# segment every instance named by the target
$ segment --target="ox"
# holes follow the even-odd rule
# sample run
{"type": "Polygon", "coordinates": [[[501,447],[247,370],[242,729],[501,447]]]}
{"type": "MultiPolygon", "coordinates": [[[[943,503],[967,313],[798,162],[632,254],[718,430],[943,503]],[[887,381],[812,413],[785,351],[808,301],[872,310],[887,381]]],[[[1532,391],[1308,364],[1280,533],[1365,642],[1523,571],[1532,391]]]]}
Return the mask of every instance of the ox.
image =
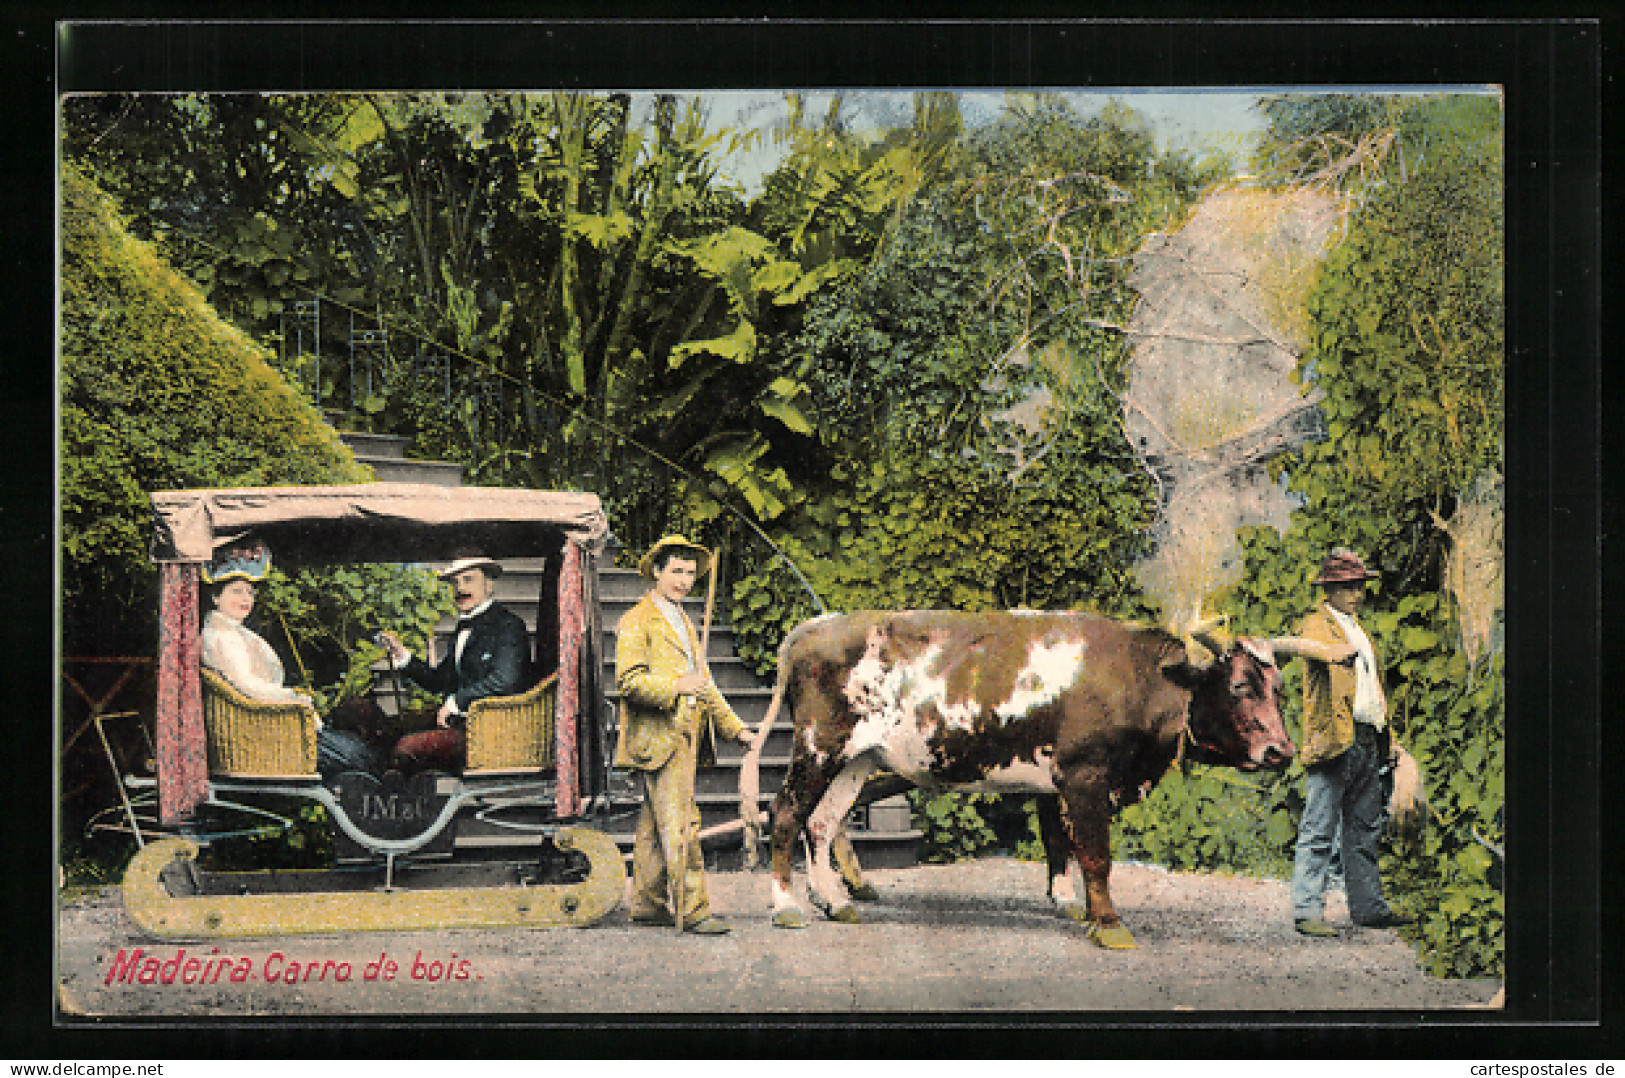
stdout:
{"type": "Polygon", "coordinates": [[[794,718],[793,759],[770,813],[773,923],[798,928],[807,923],[791,891],[792,843],[803,832],[809,840],[808,896],[833,921],[859,920],[840,885],[858,883],[842,825],[870,779],[888,774],[919,787],[1041,794],[1039,815],[1053,899],[1072,917],[1089,922],[1091,939],[1106,947],[1135,947],[1109,898],[1110,823],[1115,810],[1142,798],[1178,757],[1245,770],[1285,768],[1295,753],[1279,713],[1275,646],[1290,648],[1297,641],[1227,640],[1200,626],[1192,635],[1217,655],[1211,662],[1194,662],[1186,642],[1168,632],[1083,613],[866,612],[817,618],[795,628],[781,646],[775,695],[740,775],[749,850],[755,849],[757,770],[761,747],[781,706],[788,703],[794,718]],[[1087,903],[1075,904],[1066,865],[1074,857],[1083,873],[1087,903]]]}

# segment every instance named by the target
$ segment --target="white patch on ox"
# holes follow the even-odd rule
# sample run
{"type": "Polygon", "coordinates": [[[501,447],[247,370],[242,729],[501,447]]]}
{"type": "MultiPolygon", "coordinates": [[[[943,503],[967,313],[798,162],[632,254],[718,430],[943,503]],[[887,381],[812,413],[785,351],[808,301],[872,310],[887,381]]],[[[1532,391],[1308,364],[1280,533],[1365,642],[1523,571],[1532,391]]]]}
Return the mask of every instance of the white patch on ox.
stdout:
{"type": "MultiPolygon", "coordinates": [[[[936,712],[942,730],[973,730],[980,709],[974,697],[950,701],[946,676],[930,674],[943,655],[941,646],[935,643],[916,658],[887,667],[880,657],[881,638],[873,631],[864,655],[850,672],[843,693],[858,719],[841,754],[849,760],[875,749],[886,767],[917,782],[929,775],[932,757],[929,741],[939,728],[920,729],[919,715],[928,706],[936,712]]],[[[1016,676],[1010,696],[993,711],[1001,723],[1020,719],[1053,702],[1076,681],[1087,646],[1083,639],[1064,639],[1050,644],[1038,639],[1030,645],[1023,668],[1016,676]]],[[[972,788],[990,791],[1055,791],[1049,756],[1041,752],[1032,761],[1017,761],[991,772],[972,788]]]]}
{"type": "Polygon", "coordinates": [[[1075,886],[1075,879],[1078,874],[1078,868],[1075,861],[1069,856],[1063,873],[1050,877],[1050,896],[1053,903],[1058,906],[1072,904],[1077,901],[1077,890],[1075,886]]]}
{"type": "Polygon", "coordinates": [[[850,709],[862,719],[883,709],[886,704],[883,689],[887,673],[881,654],[885,639],[884,631],[874,626],[868,633],[865,652],[858,662],[854,664],[843,687],[843,695],[850,709]]]}
{"type": "Polygon", "coordinates": [[[847,740],[842,756],[850,761],[872,750],[878,751],[887,767],[913,779],[928,773],[930,753],[925,732],[920,731],[916,718],[920,707],[927,702],[939,702],[945,690],[945,680],[925,675],[942,651],[935,644],[915,659],[886,667],[878,660],[878,647],[872,646],[849,676],[845,695],[859,718],[847,740]]]}
{"type": "Polygon", "coordinates": [[[1080,638],[1062,640],[1050,645],[1036,640],[1029,649],[1025,665],[1017,675],[1009,698],[995,708],[995,714],[1004,722],[1024,717],[1051,703],[1075,683],[1087,644],[1080,638]]]}
{"type": "Polygon", "coordinates": [[[801,736],[802,746],[820,767],[826,759],[826,755],[817,748],[816,744],[814,724],[810,722],[803,728],[801,736]]]}

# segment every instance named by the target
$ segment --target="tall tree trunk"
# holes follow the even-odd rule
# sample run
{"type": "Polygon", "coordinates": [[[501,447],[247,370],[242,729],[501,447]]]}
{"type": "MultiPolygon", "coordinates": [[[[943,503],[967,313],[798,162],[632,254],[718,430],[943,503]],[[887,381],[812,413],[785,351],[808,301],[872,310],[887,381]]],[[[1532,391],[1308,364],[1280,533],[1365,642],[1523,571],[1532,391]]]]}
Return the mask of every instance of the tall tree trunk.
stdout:
{"type": "Polygon", "coordinates": [[[561,233],[559,296],[565,327],[560,349],[564,361],[567,387],[571,393],[584,397],[588,391],[582,314],[578,305],[580,301],[578,242],[569,229],[569,216],[579,211],[581,196],[581,172],[585,162],[587,99],[581,94],[555,93],[554,98],[561,130],[561,153],[565,178],[564,198],[561,209],[564,221],[561,233]]]}

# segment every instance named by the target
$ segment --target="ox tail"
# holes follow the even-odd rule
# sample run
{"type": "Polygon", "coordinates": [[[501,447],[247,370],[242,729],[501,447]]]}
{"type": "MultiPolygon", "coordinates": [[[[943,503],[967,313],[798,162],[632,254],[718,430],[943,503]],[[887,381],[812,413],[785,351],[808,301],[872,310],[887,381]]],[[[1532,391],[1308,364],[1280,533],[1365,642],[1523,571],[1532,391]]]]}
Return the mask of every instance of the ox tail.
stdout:
{"type": "Polygon", "coordinates": [[[1428,807],[1425,786],[1419,765],[1412,754],[1401,745],[1396,744],[1393,771],[1393,786],[1388,805],[1388,816],[1396,826],[1407,827],[1419,821],[1428,807]]]}
{"type": "Polygon", "coordinates": [[[751,745],[743,758],[739,774],[739,813],[743,826],[744,839],[743,856],[744,866],[747,871],[754,871],[758,864],[762,827],[762,814],[760,806],[760,763],[762,751],[783,702],[789,677],[788,638],[780,652],[775,687],[768,710],[756,731],[751,745]]]}

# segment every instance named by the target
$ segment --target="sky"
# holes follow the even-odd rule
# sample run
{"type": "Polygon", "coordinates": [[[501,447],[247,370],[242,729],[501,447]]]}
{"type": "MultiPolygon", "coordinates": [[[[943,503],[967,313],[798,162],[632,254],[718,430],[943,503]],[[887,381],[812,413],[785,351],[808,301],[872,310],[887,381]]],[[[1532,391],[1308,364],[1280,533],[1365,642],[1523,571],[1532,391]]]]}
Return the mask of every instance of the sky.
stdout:
{"type": "MultiPolygon", "coordinates": [[[[1094,116],[1114,97],[1130,106],[1149,123],[1162,149],[1187,149],[1199,157],[1208,152],[1229,151],[1242,163],[1265,125],[1255,106],[1261,90],[1156,90],[1127,88],[1080,91],[1061,89],[1054,90],[1071,101],[1081,116],[1094,116]]],[[[713,92],[703,94],[713,126],[763,127],[783,119],[787,113],[782,90],[713,92]]],[[[844,91],[843,113],[856,131],[871,131],[910,122],[913,89],[893,91],[844,91]]],[[[771,169],[778,150],[768,144],[749,154],[738,154],[728,158],[724,170],[751,192],[756,190],[762,176],[771,169]]],[[[961,91],[961,114],[969,125],[991,122],[1003,108],[1004,90],[961,91]]],[[[807,91],[807,115],[820,116],[827,110],[830,94],[807,91]]]]}
{"type": "MultiPolygon", "coordinates": [[[[1188,150],[1199,159],[1209,154],[1229,153],[1234,167],[1243,170],[1267,123],[1256,105],[1262,96],[1286,93],[1380,93],[1389,94],[1498,93],[1494,86],[1447,86],[1354,85],[1313,87],[1267,86],[1223,88],[1054,88],[1050,91],[1069,99],[1082,117],[1096,115],[1110,100],[1118,99],[1136,111],[1150,126],[1161,150],[1188,150]]],[[[702,92],[713,127],[765,128],[787,116],[783,90],[702,92]]],[[[854,130],[872,132],[911,121],[913,88],[897,90],[843,90],[843,112],[854,130]]],[[[723,171],[739,182],[749,195],[758,192],[761,178],[773,167],[780,150],[765,139],[763,147],[725,159],[723,171]]],[[[960,91],[961,116],[971,125],[993,121],[1004,106],[1004,89],[960,91]]],[[[823,116],[832,94],[809,89],[805,108],[809,116],[823,116]]]]}

